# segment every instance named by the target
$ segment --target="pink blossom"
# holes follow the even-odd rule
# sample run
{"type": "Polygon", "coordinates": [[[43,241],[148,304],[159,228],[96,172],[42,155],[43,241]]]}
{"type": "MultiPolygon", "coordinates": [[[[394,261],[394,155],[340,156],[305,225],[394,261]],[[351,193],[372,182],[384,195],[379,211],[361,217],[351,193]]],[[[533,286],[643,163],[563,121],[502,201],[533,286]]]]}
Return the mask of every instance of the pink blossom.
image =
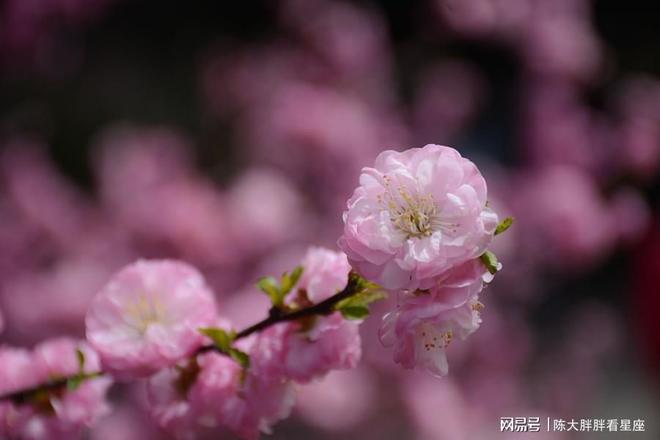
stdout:
{"type": "MultiPolygon", "coordinates": [[[[66,390],[61,394],[51,394],[47,405],[52,411],[43,409],[42,404],[33,406],[29,401],[21,405],[5,402],[0,403],[0,434],[18,438],[35,439],[61,439],[78,438],[83,427],[90,426],[108,412],[109,408],[105,400],[105,394],[112,381],[107,376],[85,380],[76,390],[66,390]]],[[[53,378],[70,376],[78,373],[80,367],[76,350],[80,350],[84,355],[85,360],[84,371],[88,373],[97,372],[99,368],[98,356],[87,345],[68,338],[59,338],[44,342],[36,347],[31,354],[27,350],[4,348],[0,351],[0,394],[26,389],[45,383],[53,378]]]]}
{"type": "Polygon", "coordinates": [[[96,296],[92,302],[86,318],[87,337],[92,346],[99,352],[104,369],[125,376],[147,376],[165,367],[172,366],[195,351],[205,341],[197,328],[211,325],[215,322],[216,314],[214,298],[200,273],[192,267],[184,263],[167,260],[141,260],[122,269],[96,296]]]}
{"type": "MultiPolygon", "coordinates": [[[[354,368],[361,358],[361,343],[357,321],[346,321],[338,311],[327,316],[317,316],[296,322],[281,323],[270,327],[259,333],[254,339],[254,345],[251,349],[260,359],[256,367],[261,375],[288,377],[302,383],[322,376],[332,370],[354,368]]],[[[344,254],[319,247],[310,247],[302,261],[303,274],[287,300],[289,307],[306,307],[321,302],[342,290],[347,284],[350,267],[344,254]]],[[[256,307],[262,305],[252,300],[249,305],[256,307]]],[[[247,297],[243,297],[241,303],[245,302],[247,297]]]]}
{"type": "Polygon", "coordinates": [[[40,379],[40,374],[35,374],[36,368],[32,361],[31,355],[29,351],[25,349],[4,346],[0,348],[0,394],[4,394],[17,391],[37,385],[40,379]]]}
{"type": "Polygon", "coordinates": [[[479,311],[484,307],[478,300],[478,295],[483,287],[483,281],[491,278],[490,274],[484,276],[485,268],[479,260],[473,260],[456,269],[455,273],[437,282],[438,284],[428,291],[403,292],[399,294],[399,303],[396,309],[385,316],[379,333],[382,343],[387,346],[394,346],[394,360],[406,368],[423,367],[436,376],[445,376],[448,372],[448,365],[446,355],[446,349],[456,335],[464,339],[478,329],[481,322],[479,311]]]}
{"type": "Polygon", "coordinates": [[[253,356],[252,361],[257,363],[246,372],[234,361],[228,357],[217,353],[206,353],[198,357],[200,371],[196,381],[189,393],[189,398],[200,423],[206,426],[222,426],[228,428],[243,439],[256,439],[260,432],[269,433],[272,424],[288,416],[294,401],[294,396],[291,384],[282,378],[259,374],[259,356],[253,356]]]}
{"type": "Polygon", "coordinates": [[[150,413],[159,426],[178,439],[194,439],[197,426],[195,415],[187,398],[188,390],[181,387],[183,383],[181,374],[195,374],[193,369],[186,373],[186,368],[189,364],[182,362],[180,366],[161,370],[149,379],[147,391],[150,413]]]}
{"type": "Polygon", "coordinates": [[[428,288],[433,285],[433,279],[455,266],[480,255],[490,243],[498,220],[497,215],[486,206],[487,190],[485,181],[476,166],[451,147],[428,145],[422,148],[414,148],[404,152],[386,151],[379,155],[374,168],[363,168],[359,185],[348,203],[348,209],[344,213],[344,234],[339,240],[339,246],[347,255],[352,266],[358,273],[388,289],[407,289],[428,288]]]}
{"type": "MultiPolygon", "coordinates": [[[[334,369],[348,369],[356,366],[361,356],[361,343],[357,321],[346,321],[338,311],[328,316],[318,316],[306,321],[279,324],[268,329],[257,337],[257,345],[271,354],[272,359],[268,363],[270,368],[285,376],[301,382],[305,382],[324,375],[334,369]]],[[[291,305],[304,307],[321,302],[340,291],[346,286],[350,269],[346,256],[342,253],[318,247],[311,247],[302,260],[303,274],[289,300],[291,305]]]]}
{"type": "Polygon", "coordinates": [[[345,254],[320,247],[310,247],[302,261],[302,266],[304,270],[298,284],[298,289],[304,289],[309,300],[313,303],[318,303],[330,297],[343,289],[346,285],[348,281],[348,275],[351,269],[345,254]]]}
{"type": "MultiPolygon", "coordinates": [[[[194,439],[204,423],[204,414],[200,414],[194,408],[189,398],[192,394],[200,392],[198,388],[200,385],[197,379],[201,370],[197,357],[193,357],[183,360],[173,367],[163,369],[149,378],[147,385],[147,399],[149,412],[152,418],[158,425],[177,439],[186,440],[194,439]]],[[[214,326],[227,330],[231,328],[230,323],[221,317],[214,326]]]]}
{"type": "MultiPolygon", "coordinates": [[[[80,350],[84,357],[83,372],[88,373],[95,373],[100,371],[100,363],[98,355],[85,343],[81,343],[69,338],[60,338],[45,341],[34,348],[34,362],[45,374],[44,380],[48,378],[76,375],[80,370],[80,365],[76,350],[80,350]]],[[[51,403],[58,418],[77,425],[90,425],[108,412],[109,408],[105,401],[105,393],[113,381],[107,376],[84,381],[74,392],[67,392],[61,397],[51,397],[51,403]]]]}
{"type": "Polygon", "coordinates": [[[355,368],[361,357],[361,342],[358,322],[345,320],[338,311],[327,317],[317,317],[309,330],[304,329],[304,324],[299,323],[287,325],[286,329],[282,368],[283,366],[286,376],[300,382],[306,382],[323,376],[332,370],[341,370],[355,368]]]}

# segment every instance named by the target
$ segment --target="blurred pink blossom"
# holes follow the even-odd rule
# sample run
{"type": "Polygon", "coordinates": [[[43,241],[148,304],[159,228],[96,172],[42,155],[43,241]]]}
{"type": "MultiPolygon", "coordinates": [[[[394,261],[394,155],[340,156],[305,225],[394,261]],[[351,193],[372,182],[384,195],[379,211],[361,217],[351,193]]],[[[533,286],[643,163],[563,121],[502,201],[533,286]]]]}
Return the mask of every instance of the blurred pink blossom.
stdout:
{"type": "Polygon", "coordinates": [[[530,71],[541,75],[583,81],[591,79],[598,73],[604,58],[603,49],[589,22],[583,19],[564,14],[552,14],[544,11],[544,2],[537,0],[537,9],[527,24],[528,28],[522,43],[523,47],[522,51],[530,71]]]}
{"type": "Polygon", "coordinates": [[[284,359],[282,359],[285,375],[300,382],[306,382],[326,374],[332,370],[339,370],[355,368],[361,357],[361,342],[357,323],[345,320],[338,311],[329,316],[316,318],[312,329],[304,332],[297,326],[290,326],[285,338],[284,359]]]}
{"type": "Polygon", "coordinates": [[[140,260],[117,273],[95,297],[92,302],[85,320],[88,341],[99,352],[104,369],[121,376],[130,377],[148,376],[161,369],[172,365],[191,354],[203,344],[204,339],[197,329],[213,325],[216,319],[216,311],[213,293],[208,289],[202,276],[196,269],[184,263],[165,260],[140,260]]]}
{"type": "Polygon", "coordinates": [[[372,102],[388,103],[393,97],[387,86],[390,80],[391,61],[385,22],[377,11],[346,2],[336,2],[325,0],[286,0],[281,7],[282,22],[299,35],[300,39],[311,55],[319,59],[315,61],[326,70],[319,74],[329,82],[338,82],[346,85],[372,102]]]}
{"type": "Polygon", "coordinates": [[[660,166],[660,82],[656,79],[644,76],[629,78],[620,85],[613,99],[613,105],[620,119],[619,126],[622,146],[620,150],[623,165],[636,175],[646,180],[651,179],[660,166]]]}
{"type": "Polygon", "coordinates": [[[186,362],[182,362],[181,366],[163,369],[148,379],[148,398],[151,415],[159,426],[178,440],[195,439],[195,433],[197,429],[197,416],[191,407],[191,403],[186,397],[191,390],[184,388],[186,383],[181,375],[196,373],[186,371],[186,362]]]}
{"type": "Polygon", "coordinates": [[[524,32],[526,23],[531,14],[533,0],[528,0],[435,0],[434,5],[442,20],[450,29],[456,33],[470,37],[492,38],[496,37],[505,41],[516,41],[524,32]]]}
{"type": "Polygon", "coordinates": [[[59,246],[73,247],[84,231],[88,230],[96,219],[91,205],[79,189],[65,179],[54,167],[51,161],[45,153],[45,147],[36,141],[17,139],[10,143],[1,156],[0,163],[6,179],[8,194],[15,207],[21,214],[25,222],[42,231],[59,246]]]}
{"type": "Polygon", "coordinates": [[[469,432],[474,425],[474,420],[472,412],[463,398],[458,385],[449,379],[439,381],[424,377],[413,376],[403,381],[403,397],[413,422],[418,432],[417,438],[421,440],[466,440],[470,438],[469,432]],[[471,419],[471,423],[464,422],[471,419]]]}
{"type": "MultiPolygon", "coordinates": [[[[9,438],[44,439],[62,439],[79,438],[83,427],[90,426],[109,411],[105,398],[106,391],[113,381],[106,377],[86,379],[76,390],[66,390],[61,396],[51,394],[46,403],[30,402],[16,404],[5,401],[0,403],[0,434],[9,438]]],[[[0,389],[2,393],[21,390],[41,384],[54,377],[64,377],[78,373],[80,367],[76,350],[80,350],[84,355],[85,362],[83,371],[89,373],[98,371],[99,363],[97,355],[85,344],[78,343],[71,339],[62,338],[43,341],[32,352],[4,347],[0,349],[1,366],[0,377],[0,389]]]]}
{"type": "Polygon", "coordinates": [[[552,81],[542,81],[531,85],[523,96],[523,115],[524,121],[521,128],[524,145],[528,152],[528,157],[535,166],[566,165],[576,166],[595,174],[601,173],[610,155],[612,131],[604,122],[600,115],[590,109],[581,101],[578,88],[567,83],[552,81]]]}
{"type": "Polygon", "coordinates": [[[306,422],[332,432],[342,432],[349,431],[365,421],[374,411],[376,404],[376,387],[375,378],[372,372],[366,368],[358,368],[352,370],[338,371],[332,371],[321,379],[304,385],[299,390],[296,408],[297,412],[306,422]]]}
{"type": "Polygon", "coordinates": [[[108,279],[117,264],[109,261],[100,261],[88,258],[78,258],[67,260],[62,258],[52,267],[39,270],[25,271],[6,280],[0,296],[3,306],[7,312],[11,328],[10,336],[15,340],[26,342],[33,342],[53,334],[72,334],[82,337],[84,333],[84,318],[92,298],[108,279]]]}
{"type": "MultiPolygon", "coordinates": [[[[198,415],[200,423],[209,426],[225,426],[242,438],[247,439],[256,439],[260,432],[269,433],[272,424],[288,416],[294,400],[293,388],[291,384],[278,377],[261,374],[260,366],[261,358],[257,355],[252,357],[253,364],[250,368],[255,370],[242,379],[240,366],[228,357],[215,353],[207,353],[199,357],[200,373],[189,394],[193,409],[198,415]]],[[[253,352],[258,355],[260,351],[253,352]]]]}
{"type": "Polygon", "coordinates": [[[225,230],[220,232],[224,235],[229,234],[232,239],[232,248],[231,258],[235,259],[243,253],[249,256],[265,252],[280,244],[305,237],[308,232],[307,222],[311,216],[300,194],[286,177],[278,172],[264,168],[260,169],[248,169],[232,184],[226,196],[226,211],[224,218],[228,224],[225,230]]]}
{"type": "Polygon", "coordinates": [[[412,116],[415,138],[423,142],[430,139],[440,142],[449,142],[460,132],[464,129],[477,112],[484,99],[486,85],[484,80],[476,69],[469,64],[454,60],[441,63],[426,70],[417,81],[417,85],[412,116]]]}
{"type": "Polygon", "coordinates": [[[631,235],[626,231],[643,228],[645,208],[638,201],[621,199],[613,210],[588,175],[576,167],[549,167],[534,175],[529,175],[522,178],[519,185],[520,191],[516,196],[515,211],[524,234],[523,245],[529,249],[529,256],[537,261],[557,267],[587,267],[605,257],[613,248],[620,236],[619,231],[625,235],[631,235]],[[619,213],[624,208],[631,217],[623,220],[619,213]]]}
{"type": "Polygon", "coordinates": [[[222,262],[227,260],[228,237],[227,210],[224,199],[212,184],[194,173],[186,141],[172,131],[161,128],[151,128],[139,129],[120,126],[109,130],[100,137],[97,158],[100,192],[109,215],[122,226],[132,232],[137,245],[146,246],[147,251],[162,254],[163,250],[177,257],[184,257],[197,262],[222,262]]]}
{"type": "Polygon", "coordinates": [[[288,82],[280,85],[275,92],[244,116],[240,125],[242,142],[251,146],[252,159],[273,164],[286,172],[299,186],[307,191],[313,191],[314,203],[311,207],[324,212],[336,212],[351,189],[351,176],[358,176],[361,164],[370,162],[384,145],[395,145],[407,136],[396,116],[373,108],[352,93],[331,87],[301,82],[288,82]]]}

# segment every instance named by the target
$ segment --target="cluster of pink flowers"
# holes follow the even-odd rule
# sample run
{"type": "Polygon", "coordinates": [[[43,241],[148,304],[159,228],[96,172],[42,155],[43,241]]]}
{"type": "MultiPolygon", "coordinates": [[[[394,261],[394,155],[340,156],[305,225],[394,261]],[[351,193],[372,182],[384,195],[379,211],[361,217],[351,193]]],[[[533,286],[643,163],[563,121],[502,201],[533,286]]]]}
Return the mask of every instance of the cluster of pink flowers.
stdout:
{"type": "MultiPolygon", "coordinates": [[[[0,329],[2,394],[54,379],[6,356],[33,360],[32,346],[59,335],[82,340],[89,303],[114,272],[140,257],[187,261],[204,274],[205,285],[193,268],[174,262],[160,265],[182,289],[174,296],[166,284],[146,282],[147,264],[131,266],[115,279],[118,285],[148,286],[156,287],[134,301],[127,318],[105,312],[126,301],[108,291],[90,337],[104,361],[105,377],[120,378],[112,395],[112,412],[83,435],[90,440],[217,438],[222,427],[253,437],[290,412],[293,387],[300,393],[285,438],[492,438],[501,413],[572,416],[590,411],[600,390],[610,388],[598,373],[620,355],[628,334],[619,306],[632,301],[639,340],[660,373],[660,333],[656,317],[659,240],[657,234],[657,186],[660,169],[660,85],[648,49],[650,25],[634,7],[625,13],[592,0],[435,0],[428,2],[359,2],[327,0],[281,0],[227,8],[211,1],[194,8],[150,7],[149,2],[108,0],[6,0],[0,4],[0,77],[9,93],[0,120],[0,329]],[[516,227],[491,244],[507,268],[485,294],[480,292],[491,275],[478,258],[488,244],[478,241],[495,220],[483,204],[481,179],[464,177],[468,187],[460,190],[457,155],[437,152],[444,171],[433,173],[433,186],[449,179],[447,196],[427,201],[423,177],[432,155],[414,163],[411,152],[384,155],[351,205],[344,256],[305,258],[303,276],[282,303],[290,310],[319,303],[344,285],[349,266],[393,291],[361,327],[337,313],[281,323],[235,342],[234,347],[250,357],[249,369],[227,355],[201,349],[211,343],[197,328],[242,329],[268,315],[269,299],[252,286],[259,275],[287,270],[299,264],[308,244],[334,245],[343,225],[337,218],[361,171],[386,147],[429,143],[466,145],[460,153],[475,158],[488,182],[489,207],[516,217],[516,227]],[[158,50],[176,47],[185,75],[154,67],[158,50]],[[399,364],[446,374],[448,356],[453,374],[438,381],[428,374],[410,374],[391,361],[392,355],[399,364]],[[473,227],[451,234],[455,220],[449,213],[461,205],[475,210],[459,222],[473,227]],[[637,31],[634,58],[625,53],[627,28],[637,31]],[[389,193],[378,181],[391,168],[398,176],[389,193]],[[181,20],[198,25],[199,32],[169,32],[181,20]],[[373,201],[372,192],[387,194],[382,213],[373,201]],[[227,18],[220,23],[206,19],[218,6],[227,18]],[[634,288],[626,290],[621,272],[628,270],[634,288]],[[332,276],[314,276],[337,264],[332,276]],[[480,300],[488,306],[479,324],[480,300]],[[469,343],[454,341],[472,333],[469,343]]],[[[4,402],[0,438],[77,437],[63,410],[34,411],[28,402],[4,402]]],[[[94,355],[86,354],[85,370],[94,371],[94,355]]]]}
{"type": "Polygon", "coordinates": [[[204,343],[204,336],[198,332],[198,328],[212,326],[216,318],[215,301],[212,293],[206,286],[201,274],[187,264],[170,261],[146,261],[142,260],[127,267],[114,276],[92,301],[86,319],[87,338],[100,355],[104,369],[116,375],[131,377],[148,376],[190,355],[204,343]]]}
{"type": "MultiPolygon", "coordinates": [[[[8,400],[0,401],[0,438],[13,438],[37,440],[44,439],[67,439],[76,438],[84,427],[90,426],[110,410],[105,398],[107,390],[112,383],[109,377],[90,377],[80,383],[78,387],[61,392],[35,392],[26,397],[26,402],[18,404],[8,400]]],[[[0,348],[0,395],[3,395],[36,387],[48,382],[79,374],[92,374],[99,371],[99,358],[95,351],[86,343],[67,338],[58,338],[45,341],[31,350],[6,346],[0,348]]]]}
{"type": "MultiPolygon", "coordinates": [[[[229,336],[232,331],[228,320],[218,315],[213,295],[198,271],[187,264],[175,261],[141,260],[121,270],[97,295],[92,302],[86,320],[88,342],[99,352],[102,370],[122,379],[149,377],[148,395],[152,414],[159,424],[178,438],[194,438],[196,430],[211,427],[223,427],[246,439],[257,438],[260,432],[269,432],[271,425],[289,415],[294,399],[294,382],[305,383],[335,370],[355,368],[361,356],[359,321],[345,319],[338,310],[324,316],[310,316],[297,321],[281,322],[237,341],[233,350],[239,350],[250,360],[242,363],[228,352],[207,350],[209,341],[200,330],[212,328],[229,336]]],[[[311,248],[302,261],[303,273],[282,304],[288,310],[300,310],[326,300],[346,287],[351,266],[344,254],[321,248],[311,248]]]]}
{"type": "Polygon", "coordinates": [[[398,294],[398,307],[385,316],[381,330],[382,343],[395,346],[395,361],[408,368],[420,365],[437,375],[448,374],[445,350],[455,334],[463,339],[477,329],[480,321],[479,293],[497,268],[497,262],[482,260],[498,225],[498,216],[487,207],[486,184],[475,165],[450,147],[429,145],[400,153],[388,151],[378,157],[375,168],[366,168],[344,215],[345,231],[338,243],[346,254],[318,247],[309,248],[298,269],[283,275],[279,283],[273,278],[264,278],[258,285],[271,298],[270,322],[259,329],[236,333],[228,319],[218,313],[214,294],[199,271],[186,263],[173,260],[139,260],[116,273],[91,301],[85,320],[87,342],[78,344],[69,339],[53,340],[38,346],[33,353],[8,347],[1,350],[0,391],[4,395],[23,391],[21,399],[11,398],[1,404],[0,427],[4,435],[25,438],[67,438],[78,435],[81,427],[94,421],[108,409],[103,396],[113,377],[120,380],[148,378],[148,400],[153,418],[166,431],[181,439],[194,439],[201,429],[224,428],[245,439],[253,439],[290,414],[295,398],[295,383],[304,384],[327,375],[330,371],[356,368],[362,354],[359,325],[381,288],[398,294]]]}
{"type": "Polygon", "coordinates": [[[364,168],[360,177],[360,184],[349,201],[344,216],[344,232],[338,244],[346,253],[353,268],[361,275],[398,294],[397,308],[384,317],[380,333],[382,343],[395,347],[394,360],[407,368],[422,367],[437,375],[447,375],[448,369],[445,350],[455,335],[464,338],[475,331],[481,322],[479,312],[483,307],[478,298],[485,282],[493,278],[487,267],[481,260],[498,227],[498,216],[488,207],[486,183],[476,166],[451,147],[428,145],[402,152],[386,151],[379,155],[373,168],[364,168]]]}

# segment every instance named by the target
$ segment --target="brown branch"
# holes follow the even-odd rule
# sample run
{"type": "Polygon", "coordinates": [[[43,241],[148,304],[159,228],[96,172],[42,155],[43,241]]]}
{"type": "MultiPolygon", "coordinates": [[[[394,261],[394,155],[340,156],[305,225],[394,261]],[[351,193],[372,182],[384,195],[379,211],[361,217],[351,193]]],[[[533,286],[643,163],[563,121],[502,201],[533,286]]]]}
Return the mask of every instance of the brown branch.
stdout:
{"type": "Polygon", "coordinates": [[[237,333],[236,339],[244,338],[251,334],[262,330],[272,325],[282,322],[292,321],[310,316],[319,315],[328,315],[334,311],[334,306],[341,301],[357,293],[357,289],[360,277],[351,272],[346,286],[343,290],[321,302],[312,306],[289,313],[282,314],[272,311],[269,317],[237,333]]]}
{"type": "Polygon", "coordinates": [[[67,383],[73,376],[50,381],[33,387],[17,391],[0,396],[0,400],[10,400],[15,403],[20,404],[32,401],[45,392],[58,392],[66,387],[67,383]]]}
{"type": "MultiPolygon", "coordinates": [[[[298,310],[288,313],[284,313],[274,308],[270,310],[269,317],[237,333],[235,339],[243,338],[267,328],[278,323],[292,321],[311,316],[318,315],[328,315],[334,311],[334,306],[341,301],[357,293],[360,277],[356,274],[351,272],[346,286],[343,290],[319,303],[303,309],[298,310]]],[[[54,393],[62,391],[67,385],[70,380],[78,376],[70,376],[48,382],[29,388],[5,394],[0,397],[0,401],[9,400],[18,404],[29,402],[33,400],[44,393],[54,393]]],[[[219,349],[213,345],[208,345],[200,348],[194,355],[219,349]]],[[[97,377],[107,374],[101,371],[87,374],[92,377],[97,377]]]]}

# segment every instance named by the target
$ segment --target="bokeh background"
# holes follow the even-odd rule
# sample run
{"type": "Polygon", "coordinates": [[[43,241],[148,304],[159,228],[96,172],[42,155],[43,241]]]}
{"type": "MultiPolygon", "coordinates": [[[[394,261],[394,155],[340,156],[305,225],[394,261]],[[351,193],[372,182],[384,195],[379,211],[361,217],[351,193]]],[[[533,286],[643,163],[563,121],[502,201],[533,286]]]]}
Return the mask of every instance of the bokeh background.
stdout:
{"type": "MultiPolygon", "coordinates": [[[[381,439],[456,440],[522,438],[526,435],[500,433],[500,416],[532,416],[571,419],[645,419],[645,433],[543,433],[526,436],[535,439],[660,438],[660,236],[658,172],[660,167],[660,13],[656,4],[639,0],[425,0],[421,1],[255,0],[249,2],[125,0],[5,0],[0,5],[0,343],[27,346],[57,334],[83,336],[83,319],[89,299],[117,268],[139,257],[180,258],[199,266],[217,292],[220,308],[240,328],[264,316],[269,304],[253,287],[257,277],[293,268],[309,243],[333,247],[341,229],[341,213],[362,166],[369,165],[380,151],[434,143],[453,145],[479,165],[489,182],[491,204],[502,216],[514,215],[515,227],[496,239],[495,250],[505,268],[485,294],[482,327],[472,338],[449,347],[450,376],[441,380],[397,368],[375,337],[383,306],[363,325],[364,360],[356,371],[331,373],[324,381],[301,387],[294,416],[276,427],[272,439],[381,439]]],[[[114,412],[87,435],[90,440],[169,438],[148,420],[141,383],[113,387],[114,412]]]]}

